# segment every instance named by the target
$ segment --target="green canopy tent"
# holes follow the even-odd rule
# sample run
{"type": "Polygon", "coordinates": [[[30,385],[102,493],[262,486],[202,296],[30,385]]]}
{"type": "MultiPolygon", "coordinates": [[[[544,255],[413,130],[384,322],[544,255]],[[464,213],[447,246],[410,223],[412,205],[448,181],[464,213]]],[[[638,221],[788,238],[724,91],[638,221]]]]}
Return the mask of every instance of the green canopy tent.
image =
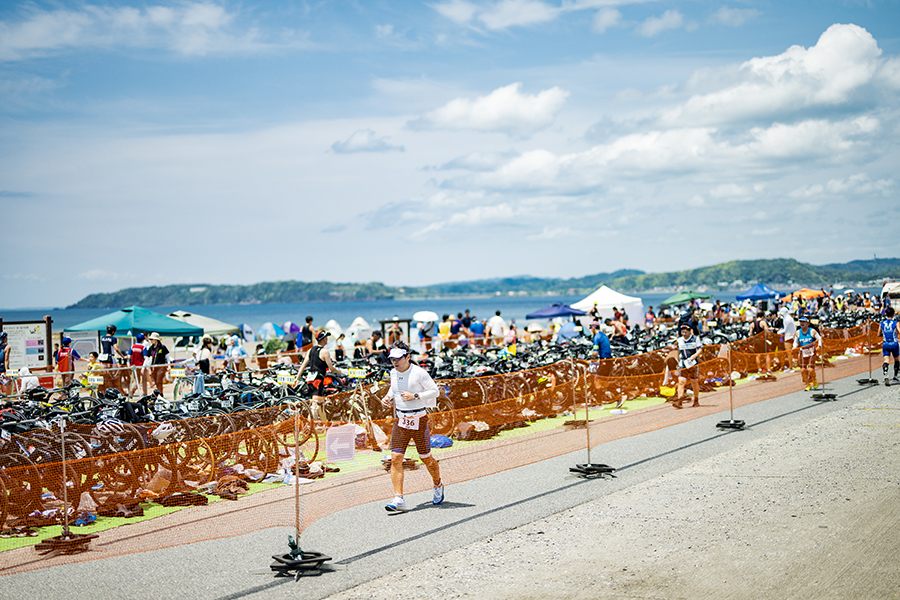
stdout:
{"type": "Polygon", "coordinates": [[[105,331],[108,325],[116,325],[118,335],[132,337],[139,333],[149,334],[155,332],[164,337],[199,336],[203,335],[203,328],[174,319],[138,306],[131,306],[100,317],[95,318],[65,329],[65,331],[105,331]]]}
{"type": "Polygon", "coordinates": [[[660,303],[660,306],[674,306],[687,303],[697,299],[711,299],[713,296],[688,290],[680,292],[660,303]]]}

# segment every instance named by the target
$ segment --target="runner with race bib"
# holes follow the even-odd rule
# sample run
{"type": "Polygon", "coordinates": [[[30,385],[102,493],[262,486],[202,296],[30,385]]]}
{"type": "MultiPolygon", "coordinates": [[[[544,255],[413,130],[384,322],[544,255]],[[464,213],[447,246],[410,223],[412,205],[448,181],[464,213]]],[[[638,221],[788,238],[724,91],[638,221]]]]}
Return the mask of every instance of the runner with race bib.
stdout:
{"type": "Polygon", "coordinates": [[[883,352],[883,363],[882,367],[885,386],[890,386],[892,381],[888,379],[889,364],[893,362],[893,380],[899,384],[898,375],[900,372],[900,362],[898,362],[898,354],[900,354],[900,338],[898,338],[898,323],[894,318],[895,311],[892,306],[888,306],[885,311],[885,318],[880,324],[879,333],[883,340],[882,348],[883,352]]]}
{"type": "Polygon", "coordinates": [[[799,362],[803,382],[806,383],[805,391],[809,391],[818,387],[815,368],[817,351],[822,346],[822,341],[819,332],[810,327],[809,317],[802,314],[799,318],[800,329],[794,339],[794,348],[800,348],[800,353],[799,362]]]}
{"type": "Polygon", "coordinates": [[[444,500],[443,486],[437,460],[431,455],[430,432],[426,408],[435,406],[439,391],[434,381],[425,370],[411,362],[408,345],[402,341],[398,341],[391,345],[389,356],[393,366],[390,376],[390,387],[382,402],[385,406],[394,406],[396,412],[391,435],[391,478],[395,494],[393,501],[384,507],[388,512],[400,512],[408,510],[403,493],[403,463],[405,452],[410,440],[414,441],[420,458],[432,476],[434,488],[432,501],[436,506],[444,500]]]}

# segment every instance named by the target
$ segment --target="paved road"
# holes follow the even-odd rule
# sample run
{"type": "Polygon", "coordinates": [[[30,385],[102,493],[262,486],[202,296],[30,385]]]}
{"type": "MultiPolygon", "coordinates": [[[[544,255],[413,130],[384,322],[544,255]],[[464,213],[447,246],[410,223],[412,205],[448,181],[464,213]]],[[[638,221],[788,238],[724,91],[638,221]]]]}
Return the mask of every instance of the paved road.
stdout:
{"type": "Polygon", "coordinates": [[[0,578],[1,590],[14,590],[16,598],[250,598],[405,598],[436,597],[507,598],[587,597],[722,598],[900,598],[900,577],[894,561],[900,556],[900,498],[897,475],[900,459],[900,389],[861,388],[853,377],[831,384],[840,397],[835,402],[814,402],[802,391],[740,408],[738,416],[751,426],[742,431],[721,431],[714,426],[728,414],[712,415],[657,431],[599,445],[591,459],[618,467],[615,478],[585,480],[570,475],[569,467],[586,459],[584,451],[448,487],[446,503],[432,508],[426,493],[407,497],[414,510],[397,516],[385,513],[381,502],[356,507],[317,521],[303,534],[303,547],[332,555],[332,566],[297,582],[268,574],[269,555],[286,551],[287,528],[268,529],[246,536],[45,569],[0,578]]]}

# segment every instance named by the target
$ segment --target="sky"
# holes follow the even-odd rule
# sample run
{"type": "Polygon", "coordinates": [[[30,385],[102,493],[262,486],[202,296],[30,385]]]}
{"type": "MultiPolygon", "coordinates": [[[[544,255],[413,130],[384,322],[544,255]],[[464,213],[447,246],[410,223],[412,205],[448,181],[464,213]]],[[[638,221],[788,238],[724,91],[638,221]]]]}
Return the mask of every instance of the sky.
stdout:
{"type": "Polygon", "coordinates": [[[900,255],[898,186],[900,154],[900,0],[840,1],[493,0],[262,2],[71,2],[61,0],[0,3],[0,308],[68,306],[91,293],[172,283],[244,284],[278,280],[371,282],[408,286],[508,276],[574,277],[629,268],[660,272],[700,267],[730,260],[786,257],[817,264],[900,255]]]}

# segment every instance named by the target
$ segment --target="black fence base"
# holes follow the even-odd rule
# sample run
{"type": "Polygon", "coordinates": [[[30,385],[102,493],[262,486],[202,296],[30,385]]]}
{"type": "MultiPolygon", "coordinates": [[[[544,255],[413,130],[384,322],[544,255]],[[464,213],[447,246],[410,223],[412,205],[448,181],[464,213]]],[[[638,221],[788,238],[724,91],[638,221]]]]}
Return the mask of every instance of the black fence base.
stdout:
{"type": "Polygon", "coordinates": [[[878,380],[869,378],[870,379],[859,379],[857,380],[859,385],[878,385],[879,381],[878,380]]]}
{"type": "Polygon", "coordinates": [[[732,420],[719,421],[716,426],[717,428],[728,429],[743,429],[745,426],[745,421],[741,420],[732,420]]]}
{"type": "Polygon", "coordinates": [[[592,475],[612,473],[615,472],[615,468],[605,464],[589,463],[591,464],[576,464],[576,466],[569,468],[570,472],[574,472],[586,475],[592,475]]]}
{"type": "Polygon", "coordinates": [[[811,398],[816,401],[827,401],[834,400],[838,397],[835,393],[821,392],[811,394],[811,398]]]}
{"type": "Polygon", "coordinates": [[[34,546],[35,550],[42,554],[56,553],[63,554],[73,554],[87,551],[89,542],[99,537],[97,534],[89,534],[63,533],[63,534],[49,538],[43,540],[34,546]]]}
{"type": "Polygon", "coordinates": [[[318,552],[311,552],[303,551],[296,557],[288,553],[281,555],[273,555],[272,557],[276,562],[270,565],[271,570],[279,574],[289,574],[294,573],[295,579],[299,578],[301,572],[319,569],[324,563],[331,560],[331,557],[318,552]]]}

